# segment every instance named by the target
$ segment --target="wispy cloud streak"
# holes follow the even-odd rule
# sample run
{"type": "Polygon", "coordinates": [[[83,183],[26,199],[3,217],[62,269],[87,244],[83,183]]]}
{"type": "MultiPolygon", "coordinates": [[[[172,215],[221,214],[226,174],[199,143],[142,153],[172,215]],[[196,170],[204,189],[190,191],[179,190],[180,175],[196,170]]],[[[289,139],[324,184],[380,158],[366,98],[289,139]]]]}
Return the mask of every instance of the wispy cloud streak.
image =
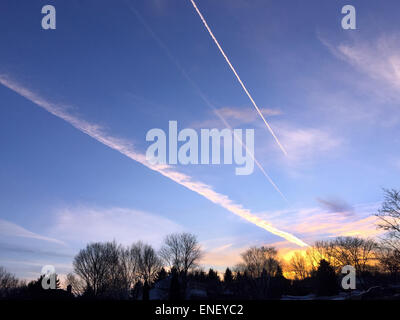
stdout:
{"type": "Polygon", "coordinates": [[[0,236],[5,236],[18,237],[34,239],[65,245],[65,243],[61,241],[54,238],[43,236],[39,234],[30,231],[18,225],[8,221],[0,219],[0,236]]]}
{"type": "Polygon", "coordinates": [[[253,224],[300,246],[307,246],[307,244],[295,236],[287,232],[278,229],[274,227],[268,222],[251,213],[251,211],[236,203],[227,196],[216,192],[209,185],[194,180],[188,175],[178,172],[168,165],[153,165],[146,161],[145,155],[134,150],[133,145],[125,140],[114,137],[104,132],[100,126],[88,122],[66,112],[62,106],[55,104],[49,102],[30,90],[11,80],[6,76],[0,74],[0,83],[6,87],[20,95],[59,118],[69,123],[77,129],[85,133],[103,144],[140,163],[150,169],[158,172],[164,176],[202,196],[212,202],[253,224]]]}
{"type": "Polygon", "coordinates": [[[209,26],[196,4],[193,0],[190,0],[192,4],[199,16],[206,28],[211,37],[217,46],[219,50],[236,77],[241,86],[252,103],[254,107],[262,119],[271,134],[282,151],[287,156],[287,152],[283,146],[266,120],[261,111],[250,94],[240,77],[222,48],[209,26]]]}

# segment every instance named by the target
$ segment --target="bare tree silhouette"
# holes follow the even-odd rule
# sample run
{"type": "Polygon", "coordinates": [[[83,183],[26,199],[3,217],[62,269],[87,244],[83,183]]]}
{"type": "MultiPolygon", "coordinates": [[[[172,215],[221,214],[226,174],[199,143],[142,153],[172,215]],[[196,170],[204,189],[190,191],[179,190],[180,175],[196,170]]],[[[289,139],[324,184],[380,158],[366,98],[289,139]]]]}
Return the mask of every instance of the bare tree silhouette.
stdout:
{"type": "Polygon", "coordinates": [[[290,271],[294,273],[296,279],[301,280],[302,280],[310,276],[310,269],[307,262],[306,257],[299,252],[295,252],[292,257],[290,261],[290,268],[289,266],[290,271]]]}
{"type": "Polygon", "coordinates": [[[277,250],[273,247],[251,247],[241,254],[243,262],[235,267],[242,272],[246,271],[249,276],[256,278],[261,276],[263,272],[266,272],[267,276],[275,276],[278,270],[278,267],[280,263],[277,259],[277,250]]]}
{"type": "Polygon", "coordinates": [[[168,235],[165,239],[164,244],[159,253],[165,264],[176,269],[178,273],[182,272],[186,275],[189,270],[196,267],[199,261],[202,256],[202,252],[196,236],[192,234],[188,233],[181,233],[179,234],[174,234],[168,235]]]}

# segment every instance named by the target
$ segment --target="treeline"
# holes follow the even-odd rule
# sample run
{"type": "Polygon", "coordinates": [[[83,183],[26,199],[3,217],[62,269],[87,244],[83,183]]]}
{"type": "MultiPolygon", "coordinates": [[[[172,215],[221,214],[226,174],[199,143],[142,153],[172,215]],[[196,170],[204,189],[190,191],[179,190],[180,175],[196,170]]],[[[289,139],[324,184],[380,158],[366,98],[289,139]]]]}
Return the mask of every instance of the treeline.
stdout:
{"type": "Polygon", "coordinates": [[[369,239],[364,239],[356,237],[340,237],[327,241],[318,241],[304,252],[296,252],[291,259],[289,263],[288,270],[296,279],[300,280],[312,276],[316,271],[322,259],[326,260],[338,274],[344,265],[350,265],[354,267],[361,282],[365,276],[375,273],[383,273],[388,275],[392,280],[396,280],[399,274],[400,268],[399,250],[388,246],[385,242],[379,242],[369,239]]]}
{"type": "Polygon", "coordinates": [[[73,273],[68,274],[65,279],[66,291],[60,289],[60,281],[56,280],[58,290],[43,290],[42,285],[43,275],[38,280],[25,284],[4,269],[0,267],[0,297],[8,299],[49,299],[53,298],[68,299],[106,299],[141,300],[156,299],[169,300],[192,299],[279,299],[284,295],[304,295],[311,294],[326,296],[338,294],[342,289],[340,285],[342,266],[351,265],[356,269],[357,281],[357,288],[363,290],[376,286],[386,288],[385,294],[396,294],[393,284],[399,283],[400,262],[400,192],[393,190],[385,190],[385,201],[377,214],[379,222],[378,227],[388,231],[385,239],[379,242],[373,240],[354,237],[340,237],[327,241],[318,241],[304,251],[295,253],[289,262],[282,261],[276,249],[272,247],[251,247],[241,254],[241,263],[226,270],[222,275],[212,269],[205,271],[199,266],[203,253],[195,235],[187,233],[172,234],[166,237],[161,249],[157,251],[150,245],[138,242],[126,247],[115,242],[93,243],[89,244],[76,255],[73,261],[73,273]]]}
{"type": "Polygon", "coordinates": [[[399,250],[387,246],[386,242],[379,242],[369,239],[364,239],[356,237],[339,237],[328,241],[317,241],[305,251],[301,252],[297,252],[293,255],[286,268],[288,274],[296,280],[292,282],[292,288],[291,292],[296,295],[308,294],[313,292],[319,295],[333,295],[338,293],[342,289],[340,283],[343,276],[341,272],[343,267],[349,265],[355,268],[356,272],[356,287],[360,290],[366,290],[372,287],[379,286],[383,288],[391,286],[399,282],[400,268],[399,250]]]}
{"type": "Polygon", "coordinates": [[[67,276],[67,281],[74,289],[75,294],[85,297],[102,297],[123,299],[134,298],[147,298],[150,289],[156,282],[166,278],[171,274],[175,274],[184,280],[190,271],[196,268],[202,255],[202,251],[195,235],[187,233],[180,233],[167,236],[162,247],[158,252],[150,245],[138,241],[127,248],[114,242],[96,243],[89,244],[77,254],[73,261],[74,273],[67,276]],[[166,269],[170,270],[168,274],[166,269]]]}
{"type": "Polygon", "coordinates": [[[29,299],[33,298],[44,299],[61,298],[90,299],[142,300],[155,299],[170,300],[193,299],[272,299],[279,298],[284,291],[284,286],[290,283],[283,277],[282,264],[278,259],[278,251],[271,247],[250,248],[242,254],[242,263],[232,268],[227,268],[223,276],[211,268],[206,272],[200,268],[199,263],[203,253],[195,235],[187,233],[180,233],[167,236],[162,247],[158,252],[150,245],[138,242],[127,247],[113,242],[93,243],[89,244],[76,255],[73,261],[74,272],[67,275],[65,283],[68,291],[60,290],[60,279],[56,280],[57,290],[45,290],[41,288],[43,276],[27,285],[21,283],[14,277],[4,270],[4,279],[8,279],[8,285],[3,287],[1,291],[3,298],[29,299]]]}

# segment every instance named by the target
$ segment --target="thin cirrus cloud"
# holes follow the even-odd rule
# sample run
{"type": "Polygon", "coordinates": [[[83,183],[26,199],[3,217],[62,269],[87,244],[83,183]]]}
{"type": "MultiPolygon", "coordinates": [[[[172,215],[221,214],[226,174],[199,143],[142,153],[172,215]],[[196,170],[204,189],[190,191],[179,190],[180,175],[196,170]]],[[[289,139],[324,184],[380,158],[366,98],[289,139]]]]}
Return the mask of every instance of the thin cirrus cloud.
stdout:
{"type": "MultiPolygon", "coordinates": [[[[344,139],[338,135],[325,128],[313,127],[299,127],[287,122],[280,121],[278,127],[278,131],[282,141],[286,147],[288,154],[285,160],[290,164],[298,164],[307,161],[312,160],[317,156],[329,154],[333,150],[338,150],[344,143],[344,139]]],[[[257,114],[242,108],[234,107],[224,107],[218,109],[218,113],[235,126],[240,126],[250,124],[256,126],[257,114]]],[[[192,125],[197,128],[210,127],[220,127],[224,124],[216,119],[209,119],[196,122],[192,125]]],[[[263,113],[272,116],[278,116],[283,113],[278,109],[261,108],[263,113]]],[[[267,153],[269,157],[271,150],[270,145],[266,144],[267,148],[261,148],[256,151],[260,155],[267,153]]]]}
{"type": "Polygon", "coordinates": [[[167,234],[184,231],[181,226],[163,217],[145,212],[124,208],[104,208],[83,206],[58,209],[46,223],[46,236],[40,235],[8,221],[0,220],[0,259],[3,265],[12,270],[20,277],[27,279],[37,278],[42,266],[49,264],[54,265],[58,273],[67,273],[72,271],[71,259],[75,256],[78,250],[93,242],[116,241],[124,245],[130,245],[134,242],[141,240],[154,246],[159,247],[167,234]],[[15,261],[8,260],[10,252],[15,261]],[[37,261],[33,264],[32,260],[37,261]]]}
{"type": "Polygon", "coordinates": [[[346,203],[346,207],[338,206],[334,209],[332,205],[324,208],[318,207],[304,208],[281,211],[274,213],[259,214],[260,218],[267,214],[275,224],[292,232],[301,232],[303,238],[310,242],[320,239],[341,236],[352,236],[366,238],[370,237],[372,238],[381,235],[384,231],[377,228],[376,222],[378,218],[374,215],[379,207],[379,204],[364,204],[352,206],[352,214],[346,214],[350,206],[346,203]],[[278,218],[283,214],[288,218],[284,220],[278,218]]]}
{"type": "Polygon", "coordinates": [[[30,231],[14,223],[1,219],[0,220],[0,236],[9,237],[15,237],[33,239],[40,240],[48,242],[57,243],[55,244],[65,245],[65,243],[64,242],[54,238],[41,235],[30,231]]]}
{"type": "Polygon", "coordinates": [[[289,153],[288,158],[290,162],[298,162],[312,159],[319,155],[326,154],[339,147],[343,144],[343,139],[336,135],[334,135],[327,130],[319,128],[298,128],[288,125],[282,125],[279,131],[283,141],[285,144],[289,153]]]}
{"type": "Polygon", "coordinates": [[[219,271],[223,272],[227,266],[233,266],[239,263],[241,259],[240,254],[245,251],[248,247],[240,246],[241,247],[236,247],[231,244],[216,247],[205,251],[205,253],[201,260],[202,264],[211,266],[219,271]]]}
{"type": "MultiPolygon", "coordinates": [[[[397,106],[399,101],[400,79],[400,34],[384,34],[371,39],[366,40],[359,38],[354,38],[346,42],[335,44],[319,36],[320,42],[330,51],[332,55],[352,67],[352,69],[344,68],[338,73],[341,75],[340,83],[344,81],[354,89],[361,91],[363,95],[370,97],[362,102],[368,106],[368,112],[372,113],[373,117],[380,115],[379,108],[382,113],[387,114],[387,108],[382,108],[385,104],[389,105],[393,103],[397,106]],[[369,103],[373,97],[373,104],[369,103]],[[374,107],[379,109],[375,111],[374,107]],[[354,75],[354,70],[357,71],[354,75]]],[[[346,105],[350,116],[352,115],[351,104],[354,104],[349,97],[345,97],[347,101],[346,105]]]]}
{"type": "Polygon", "coordinates": [[[377,125],[383,128],[395,128],[400,122],[400,115],[398,111],[400,100],[400,34],[396,34],[384,34],[373,36],[368,39],[363,38],[358,34],[348,39],[337,42],[325,38],[318,34],[319,41],[329,52],[335,60],[329,61],[329,65],[325,65],[323,77],[316,79],[303,79],[302,85],[313,89],[308,98],[309,105],[313,106],[314,113],[335,123],[335,127],[344,129],[336,132],[344,134],[348,128],[357,124],[362,131],[375,130],[377,125]],[[332,83],[336,84],[337,89],[332,91],[332,83]]]}
{"type": "MultiPolygon", "coordinates": [[[[379,207],[379,204],[365,204],[352,206],[353,214],[349,215],[343,212],[343,208],[337,207],[335,211],[332,207],[323,209],[316,207],[281,210],[279,211],[266,213],[274,223],[292,232],[297,232],[301,231],[304,239],[311,244],[316,241],[323,239],[327,240],[342,236],[347,236],[363,238],[375,238],[383,235],[385,231],[378,229],[376,223],[378,218],[373,215],[379,207]],[[278,218],[283,215],[287,217],[284,221],[278,218]]],[[[288,262],[295,252],[305,251],[307,247],[299,248],[287,241],[278,241],[280,242],[266,244],[272,246],[278,249],[279,257],[288,262]]],[[[265,214],[259,214],[262,218],[265,214]]]]}
{"type": "Polygon", "coordinates": [[[341,44],[336,47],[336,54],[362,72],[364,72],[372,78],[379,81],[383,81],[397,90],[400,90],[400,35],[395,35],[389,36],[385,35],[371,42],[356,42],[352,44],[341,44]]]}
{"type": "MultiPolygon", "coordinates": [[[[279,126],[279,133],[282,141],[285,145],[288,152],[288,156],[284,158],[284,163],[290,167],[293,168],[311,164],[323,157],[329,157],[336,156],[344,145],[346,144],[346,140],[338,134],[336,134],[330,129],[315,127],[301,127],[288,123],[281,122],[279,126]]],[[[270,145],[266,144],[262,147],[257,149],[258,156],[262,159],[270,159],[271,150],[270,145]]]]}
{"type": "Polygon", "coordinates": [[[68,250],[60,250],[60,245],[56,249],[52,248],[47,248],[46,246],[40,245],[36,243],[27,243],[25,240],[24,243],[19,244],[15,244],[14,240],[13,243],[0,243],[0,252],[10,252],[22,254],[25,256],[26,254],[30,254],[38,256],[54,257],[69,258],[73,257],[73,254],[70,250],[69,252],[67,247],[64,247],[68,250]]]}
{"type": "Polygon", "coordinates": [[[55,213],[55,220],[51,228],[51,233],[58,236],[62,240],[75,245],[84,245],[91,242],[111,241],[115,240],[119,243],[129,245],[136,241],[140,240],[153,245],[159,246],[167,234],[183,231],[183,227],[172,221],[166,218],[150,213],[132,209],[115,207],[111,208],[99,208],[87,206],[80,206],[76,207],[64,208],[55,213]]]}
{"type": "Polygon", "coordinates": [[[389,127],[397,125],[400,121],[398,110],[400,87],[400,35],[395,35],[383,35],[371,41],[365,41],[359,40],[349,44],[341,44],[331,50],[335,55],[346,62],[361,74],[366,75],[360,81],[364,93],[372,97],[376,102],[368,104],[368,101],[363,102],[368,106],[364,112],[374,122],[383,126],[389,127]]]}
{"type": "Polygon", "coordinates": [[[96,124],[90,123],[67,112],[62,106],[55,104],[49,102],[33,92],[4,75],[0,75],[0,83],[40,107],[57,117],[67,122],[77,129],[93,138],[103,144],[154,171],[158,172],[164,176],[194,192],[234,214],[251,223],[273,234],[283,238],[300,246],[308,246],[306,243],[294,235],[273,226],[265,219],[261,219],[252,213],[251,211],[236,203],[227,196],[214,191],[212,187],[204,183],[194,180],[188,175],[178,172],[168,165],[150,164],[146,159],[145,155],[136,151],[133,147],[132,144],[125,140],[111,136],[103,131],[101,127],[96,124]]]}

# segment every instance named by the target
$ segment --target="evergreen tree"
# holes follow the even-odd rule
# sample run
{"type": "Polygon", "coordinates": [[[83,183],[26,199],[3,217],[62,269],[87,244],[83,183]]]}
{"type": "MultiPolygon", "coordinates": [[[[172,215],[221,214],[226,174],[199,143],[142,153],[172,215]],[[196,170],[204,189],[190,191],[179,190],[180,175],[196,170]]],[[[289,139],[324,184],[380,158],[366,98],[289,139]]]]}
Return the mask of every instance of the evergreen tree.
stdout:
{"type": "Polygon", "coordinates": [[[287,281],[287,279],[283,276],[283,272],[281,266],[279,265],[278,264],[275,276],[271,279],[269,290],[268,294],[270,299],[280,299],[286,287],[287,281]]]}
{"type": "MultiPolygon", "coordinates": [[[[42,275],[36,280],[31,281],[27,286],[26,289],[27,298],[28,297],[32,299],[45,300],[50,300],[65,299],[72,298],[72,295],[63,290],[60,290],[60,281],[57,274],[54,274],[55,278],[51,280],[51,281],[55,280],[55,287],[46,289],[42,286],[46,281],[45,275],[42,275]]],[[[50,278],[48,279],[48,284],[50,284],[50,278]]]]}
{"type": "Polygon", "coordinates": [[[240,271],[237,271],[236,275],[235,276],[235,281],[240,281],[242,278],[242,273],[241,275],[240,271]]]}
{"type": "Polygon", "coordinates": [[[218,273],[211,268],[210,267],[207,277],[207,279],[209,282],[218,283],[220,282],[220,277],[219,279],[218,273]]]}
{"type": "Polygon", "coordinates": [[[229,268],[227,268],[224,274],[224,282],[226,285],[230,285],[233,281],[233,277],[232,272],[229,268]]]}
{"type": "Polygon", "coordinates": [[[134,287],[131,291],[131,295],[133,300],[138,300],[143,293],[143,285],[141,281],[138,281],[134,286],[134,287]]]}
{"type": "Polygon", "coordinates": [[[150,287],[146,279],[143,286],[143,291],[142,300],[148,301],[149,299],[149,295],[150,287]]]}
{"type": "Polygon", "coordinates": [[[155,283],[162,280],[166,279],[168,275],[165,269],[164,268],[163,266],[160,271],[157,274],[155,278],[154,283],[155,283]]]}
{"type": "Polygon", "coordinates": [[[169,293],[169,300],[176,301],[181,299],[181,288],[179,280],[179,276],[177,270],[174,268],[172,268],[171,273],[171,281],[169,293]]]}
{"type": "Polygon", "coordinates": [[[319,266],[316,273],[316,291],[317,295],[322,296],[329,296],[334,295],[338,293],[338,284],[337,279],[334,268],[329,264],[330,263],[323,259],[319,261],[319,266]]]}

